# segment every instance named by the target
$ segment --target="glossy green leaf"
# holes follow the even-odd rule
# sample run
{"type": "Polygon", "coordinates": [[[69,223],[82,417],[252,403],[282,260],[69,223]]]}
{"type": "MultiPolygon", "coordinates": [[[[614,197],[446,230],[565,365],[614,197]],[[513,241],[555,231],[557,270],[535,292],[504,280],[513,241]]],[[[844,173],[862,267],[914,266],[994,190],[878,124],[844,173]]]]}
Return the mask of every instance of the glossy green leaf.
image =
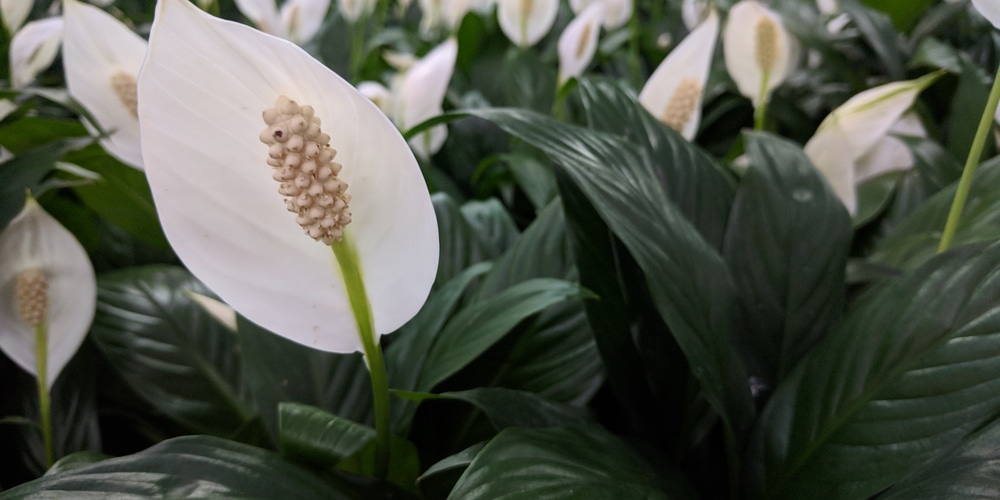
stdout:
{"type": "Polygon", "coordinates": [[[448,498],[465,500],[558,499],[647,499],[692,498],[681,481],[673,482],[669,491],[663,486],[674,475],[669,469],[654,467],[619,439],[600,429],[591,427],[553,427],[544,429],[509,428],[501,432],[482,449],[463,474],[448,498]]]}
{"type": "MultiPolygon", "coordinates": [[[[888,15],[895,29],[901,31],[909,31],[920,17],[933,2],[933,0],[913,0],[905,2],[900,2],[892,0],[863,0],[863,3],[888,15]]],[[[889,31],[895,31],[890,28],[889,31]]]]}
{"type": "MultiPolygon", "coordinates": [[[[986,106],[989,91],[993,78],[989,75],[978,65],[965,58],[961,60],[962,71],[959,75],[958,85],[953,95],[950,105],[946,123],[947,139],[947,148],[954,157],[964,159],[968,156],[978,126],[979,120],[986,106]]],[[[983,151],[985,159],[993,148],[988,143],[983,151]]]]}
{"type": "Polygon", "coordinates": [[[569,300],[583,298],[588,295],[575,284],[553,279],[534,279],[515,285],[492,297],[475,302],[458,312],[441,331],[426,358],[416,388],[420,390],[429,390],[464,367],[505,335],[521,321],[551,306],[569,300]]]}
{"type": "Polygon", "coordinates": [[[575,406],[554,402],[529,392],[496,387],[482,387],[465,391],[446,392],[439,394],[420,392],[397,392],[398,396],[411,400],[420,401],[442,399],[465,401],[482,410],[490,420],[497,431],[510,427],[539,428],[589,423],[590,419],[585,409],[575,406]]]}
{"type": "Polygon", "coordinates": [[[441,499],[446,498],[468,466],[486,443],[478,443],[455,454],[441,460],[430,467],[417,479],[417,484],[424,498],[433,499],[441,499]]]}
{"type": "Polygon", "coordinates": [[[883,283],[864,296],[836,330],[817,346],[778,388],[760,418],[747,453],[757,459],[747,462],[754,490],[765,498],[868,498],[958,446],[964,437],[995,417],[1000,409],[1000,338],[1000,245],[962,247],[939,256],[909,274],[883,283]]]}
{"type": "MultiPolygon", "coordinates": [[[[887,236],[878,242],[869,259],[875,263],[909,269],[915,268],[935,255],[955,193],[955,184],[934,195],[900,222],[887,236]]],[[[978,168],[955,236],[954,245],[959,245],[1000,239],[1000,158],[996,158],[983,164],[978,168]]]]}
{"type": "Polygon", "coordinates": [[[798,146],[768,134],[746,132],[744,139],[750,164],[737,190],[726,234],[725,257],[738,291],[743,313],[742,330],[737,340],[758,369],[750,374],[760,376],[763,383],[773,386],[822,336],[838,316],[844,300],[846,260],[852,235],[850,219],[842,203],[798,146]]]}
{"type": "Polygon", "coordinates": [[[26,190],[32,189],[35,196],[41,195],[36,190],[44,177],[55,168],[55,162],[61,159],[67,152],[84,147],[93,141],[89,137],[60,139],[18,155],[6,162],[0,164],[0,231],[24,208],[26,196],[26,190]]]}
{"type": "Polygon", "coordinates": [[[352,455],[375,438],[375,429],[334,415],[312,406],[296,403],[280,403],[278,411],[279,417],[279,443],[282,455],[294,460],[314,464],[321,467],[332,467],[342,460],[352,455]]]}
{"type": "Polygon", "coordinates": [[[440,253],[436,285],[439,286],[455,277],[465,269],[472,265],[485,260],[489,260],[499,254],[487,247],[463,212],[461,207],[450,197],[443,193],[436,193],[432,197],[439,229],[440,253]]]}
{"type": "MultiPolygon", "coordinates": [[[[903,80],[905,76],[903,65],[906,59],[901,41],[897,31],[893,27],[894,20],[884,13],[861,5],[855,0],[840,0],[839,4],[844,11],[849,14],[852,20],[878,57],[884,69],[892,80],[903,80]]],[[[916,3],[923,0],[912,1],[907,3],[916,3]]]]}
{"type": "MultiPolygon", "coordinates": [[[[746,376],[736,356],[731,340],[732,316],[735,304],[735,290],[723,260],[668,198],[643,151],[616,137],[569,125],[524,110],[492,109],[469,111],[477,116],[492,120],[506,131],[543,150],[558,163],[580,188],[608,226],[624,244],[642,269],[657,309],[684,352],[707,398],[731,428],[737,432],[746,429],[753,413],[746,376]]],[[[678,145],[683,148],[695,148],[690,145],[678,145]]]]}
{"type": "Polygon", "coordinates": [[[857,213],[853,219],[853,228],[860,228],[875,219],[884,212],[891,203],[902,173],[897,171],[887,173],[868,180],[857,187],[857,200],[858,204],[857,213]]]}
{"type": "Polygon", "coordinates": [[[733,185],[716,160],[693,146],[680,135],[654,118],[639,104],[634,93],[622,84],[583,78],[579,83],[579,91],[590,128],[623,137],[631,144],[644,150],[642,160],[650,163],[649,167],[668,198],[699,231],[704,239],[716,249],[721,248],[726,222],[733,196],[733,185]]]}
{"type": "Polygon", "coordinates": [[[331,476],[320,477],[287,461],[276,453],[227,440],[204,436],[187,436],[168,440],[136,454],[102,461],[38,479],[7,491],[2,495],[5,500],[54,497],[75,498],[181,498],[334,499],[354,499],[363,496],[363,489],[331,476]]]}
{"type": "Polygon", "coordinates": [[[515,242],[520,234],[519,230],[504,206],[499,200],[492,198],[484,201],[471,201],[462,205],[461,212],[470,225],[474,233],[483,244],[489,255],[497,256],[501,254],[515,242]]]}
{"type": "Polygon", "coordinates": [[[239,354],[237,335],[222,326],[188,297],[186,290],[206,295],[212,293],[183,268],[164,266],[149,266],[128,269],[103,275],[98,278],[98,306],[91,334],[113,367],[134,390],[160,411],[199,432],[231,437],[252,423],[256,415],[242,378],[244,364],[239,354]]]}

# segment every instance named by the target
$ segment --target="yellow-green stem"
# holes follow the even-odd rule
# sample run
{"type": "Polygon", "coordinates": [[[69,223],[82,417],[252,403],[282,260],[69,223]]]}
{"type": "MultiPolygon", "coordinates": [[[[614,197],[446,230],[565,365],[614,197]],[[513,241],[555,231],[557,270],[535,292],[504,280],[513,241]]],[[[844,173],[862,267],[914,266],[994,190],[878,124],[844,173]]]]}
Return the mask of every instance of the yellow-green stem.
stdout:
{"type": "Polygon", "coordinates": [[[768,93],[767,89],[769,82],[769,73],[765,70],[761,77],[761,85],[760,94],[758,97],[758,103],[754,110],[754,117],[755,121],[754,128],[755,131],[763,131],[766,123],[766,118],[768,103],[768,93]]]}
{"type": "Polygon", "coordinates": [[[50,469],[54,462],[50,401],[50,396],[48,388],[47,371],[48,351],[47,347],[48,341],[48,333],[47,322],[43,320],[35,327],[35,337],[36,375],[39,403],[39,408],[45,453],[46,467],[50,469]]]}
{"type": "Polygon", "coordinates": [[[998,68],[989,96],[963,170],[942,236],[938,249],[939,253],[946,251],[952,244],[980,157],[991,128],[1000,97],[1000,68],[998,68]]]}
{"type": "Polygon", "coordinates": [[[380,345],[376,340],[371,309],[354,248],[347,236],[342,241],[333,243],[332,248],[341,271],[352,310],[356,320],[372,382],[376,435],[375,478],[386,479],[390,457],[390,435],[389,392],[386,368],[380,345]]]}

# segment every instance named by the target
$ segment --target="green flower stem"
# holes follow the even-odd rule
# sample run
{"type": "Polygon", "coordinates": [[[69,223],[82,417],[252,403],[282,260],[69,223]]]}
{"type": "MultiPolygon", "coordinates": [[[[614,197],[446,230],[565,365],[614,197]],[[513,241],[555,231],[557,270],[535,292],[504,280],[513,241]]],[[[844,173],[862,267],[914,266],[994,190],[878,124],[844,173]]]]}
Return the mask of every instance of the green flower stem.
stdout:
{"type": "Polygon", "coordinates": [[[363,15],[351,26],[352,34],[351,48],[349,58],[349,67],[350,75],[354,83],[358,83],[362,77],[361,72],[363,68],[364,56],[365,26],[368,20],[368,15],[363,15]]]}
{"type": "Polygon", "coordinates": [[[375,478],[386,479],[390,456],[390,442],[391,438],[389,404],[389,392],[386,368],[380,345],[376,340],[371,309],[354,248],[347,236],[342,240],[331,245],[339,265],[353,313],[356,320],[372,382],[376,430],[375,478]]]}
{"type": "Polygon", "coordinates": [[[754,118],[755,122],[754,127],[754,131],[763,131],[766,123],[767,108],[769,99],[768,98],[767,88],[769,83],[769,74],[766,70],[761,77],[761,89],[760,94],[758,97],[759,105],[756,106],[754,110],[754,118]]]}
{"type": "Polygon", "coordinates": [[[46,467],[50,469],[54,462],[54,455],[52,433],[50,396],[47,383],[48,333],[47,322],[43,319],[35,328],[35,351],[36,359],[37,383],[42,432],[45,451],[46,467]]]}
{"type": "Polygon", "coordinates": [[[995,112],[1000,101],[1000,68],[998,68],[988,99],[986,107],[983,112],[977,131],[970,149],[963,171],[938,249],[938,253],[946,251],[952,244],[972,182],[980,158],[987,138],[992,127],[995,112]]]}

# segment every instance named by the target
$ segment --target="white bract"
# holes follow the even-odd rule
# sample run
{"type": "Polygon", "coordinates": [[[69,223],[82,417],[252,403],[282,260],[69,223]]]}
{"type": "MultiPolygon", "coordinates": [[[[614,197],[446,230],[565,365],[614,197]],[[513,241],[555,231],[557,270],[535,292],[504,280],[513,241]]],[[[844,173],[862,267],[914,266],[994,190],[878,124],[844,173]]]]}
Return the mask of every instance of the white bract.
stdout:
{"type": "Polygon", "coordinates": [[[377,0],[338,0],[338,6],[341,16],[351,24],[355,23],[364,16],[366,16],[372,12],[377,4],[377,0]]]}
{"type": "Polygon", "coordinates": [[[859,184],[886,173],[910,169],[915,165],[910,147],[899,137],[926,138],[927,132],[918,115],[914,111],[909,111],[893,124],[884,136],[877,141],[866,153],[857,160],[855,167],[855,184],[859,184]]]}
{"type": "Polygon", "coordinates": [[[24,208],[0,234],[0,293],[0,349],[22,369],[37,376],[35,348],[35,326],[44,322],[48,331],[46,381],[50,389],[60,373],[81,345],[93,320],[96,303],[96,282],[94,272],[85,250],[69,231],[42,209],[34,199],[29,196],[24,208]]]}
{"type": "MultiPolygon", "coordinates": [[[[857,94],[832,112],[822,122],[814,135],[804,146],[805,153],[825,177],[835,192],[841,199],[852,216],[857,212],[856,186],[858,182],[858,162],[879,143],[912,105],[920,92],[940,77],[940,72],[914,80],[885,84],[857,94]]],[[[868,171],[886,171],[878,167],[869,167],[868,171]]]]}
{"type": "Polygon", "coordinates": [[[1000,1],[996,0],[972,0],[972,4],[991,24],[1000,29],[1000,1]]]}
{"type": "Polygon", "coordinates": [[[710,8],[708,0],[683,0],[681,7],[682,20],[685,26],[688,30],[692,30],[700,24],[708,15],[710,8]]]}
{"type": "MultiPolygon", "coordinates": [[[[404,131],[443,112],[442,105],[456,62],[458,46],[455,38],[449,38],[433,49],[417,61],[405,56],[396,55],[387,59],[394,62],[399,72],[393,79],[391,89],[387,88],[376,82],[362,82],[357,89],[373,102],[396,124],[399,129],[404,131]]],[[[439,151],[447,137],[447,126],[440,124],[412,138],[409,143],[418,156],[425,159],[439,151]]]]}
{"type": "Polygon", "coordinates": [[[304,44],[311,40],[319,30],[330,6],[330,0],[289,0],[284,3],[279,11],[275,0],[235,0],[237,8],[259,29],[267,33],[287,39],[297,44],[304,44]]]}
{"type": "Polygon", "coordinates": [[[558,14],[559,0],[497,0],[497,13],[499,25],[507,38],[520,47],[526,48],[535,44],[549,32],[553,25],[558,14]]]}
{"type": "Polygon", "coordinates": [[[613,30],[624,26],[632,16],[634,5],[634,0],[570,0],[570,5],[574,14],[579,15],[589,7],[594,4],[600,3],[603,7],[601,24],[608,30],[613,30]]]}
{"type": "Polygon", "coordinates": [[[741,94],[750,99],[755,107],[766,104],[772,91],[785,80],[790,68],[792,51],[790,38],[779,17],[773,12],[754,0],[745,0],[738,3],[731,8],[723,35],[725,61],[728,72],[736,84],[741,94]]]}
{"type": "MultiPolygon", "coordinates": [[[[141,169],[143,165],[139,137],[139,124],[137,119],[136,78],[145,57],[147,42],[112,16],[97,7],[74,0],[64,0],[65,36],[63,63],[69,94],[92,115],[101,129],[109,135],[100,139],[100,143],[109,153],[125,163],[141,169]]],[[[93,124],[83,121],[89,130],[96,132],[93,124]]]]}
{"type": "Polygon", "coordinates": [[[242,315],[265,328],[294,341],[321,350],[346,353],[361,350],[363,346],[338,263],[329,245],[317,240],[343,238],[343,244],[353,247],[369,301],[376,335],[394,331],[418,312],[428,294],[437,270],[438,240],[435,214],[420,170],[406,142],[382,112],[348,83],[292,43],[203,13],[186,0],[159,0],[151,32],[149,54],[139,78],[139,113],[147,174],[162,225],[172,247],[191,272],[242,315]]]}
{"type": "Polygon", "coordinates": [[[558,81],[560,85],[569,79],[581,75],[590,63],[596,53],[598,38],[604,13],[604,4],[595,1],[566,26],[558,41],[559,67],[558,81]]]}
{"type": "Polygon", "coordinates": [[[63,37],[64,22],[62,17],[51,17],[45,19],[29,22],[15,34],[11,41],[9,49],[9,55],[11,75],[11,87],[16,88],[23,88],[32,82],[38,74],[50,66],[58,53],[63,37]]]}
{"type": "Polygon", "coordinates": [[[0,0],[0,16],[2,16],[4,26],[8,34],[13,34],[17,32],[24,23],[30,13],[33,4],[33,0],[0,0]]]}
{"type": "Polygon", "coordinates": [[[663,61],[647,81],[639,95],[639,100],[645,109],[667,126],[679,132],[688,140],[693,139],[697,131],[701,115],[701,102],[711,63],[719,28],[718,14],[712,9],[705,21],[687,36],[663,61]]]}

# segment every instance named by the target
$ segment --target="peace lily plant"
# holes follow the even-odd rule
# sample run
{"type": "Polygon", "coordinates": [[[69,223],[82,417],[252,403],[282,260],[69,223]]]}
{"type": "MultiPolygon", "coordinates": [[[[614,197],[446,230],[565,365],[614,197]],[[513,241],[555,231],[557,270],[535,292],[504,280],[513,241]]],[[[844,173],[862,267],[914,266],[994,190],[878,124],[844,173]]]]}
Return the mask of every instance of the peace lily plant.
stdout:
{"type": "Polygon", "coordinates": [[[559,74],[558,81],[560,85],[571,78],[580,76],[584,72],[596,53],[600,28],[605,15],[605,6],[598,2],[594,2],[580,13],[567,26],[560,36],[558,45],[559,53],[559,74]]]}
{"type": "Polygon", "coordinates": [[[5,291],[0,304],[0,349],[23,370],[36,377],[38,390],[39,410],[47,465],[52,466],[54,458],[50,398],[50,392],[59,375],[84,341],[95,312],[96,284],[94,272],[86,252],[72,234],[41,208],[35,199],[28,196],[23,209],[0,234],[0,289],[5,291]]]}
{"type": "Polygon", "coordinates": [[[11,87],[16,88],[22,88],[32,83],[36,76],[51,65],[59,51],[63,36],[63,17],[50,17],[48,18],[29,22],[16,32],[11,40],[9,54],[11,73],[11,87]]]}
{"type": "Polygon", "coordinates": [[[138,94],[143,158],[160,219],[173,249],[195,275],[244,317],[282,336],[315,349],[343,353],[363,351],[373,380],[378,448],[376,468],[384,477],[388,456],[388,388],[378,337],[398,329],[420,309],[435,278],[438,256],[437,227],[428,192],[410,148],[383,113],[353,87],[291,43],[238,24],[211,17],[184,0],[160,0],[151,32],[149,53],[139,77],[138,94]]]}
{"type": "Polygon", "coordinates": [[[98,123],[94,124],[84,120],[84,125],[93,133],[100,133],[100,144],[111,154],[128,165],[141,169],[143,165],[140,147],[136,94],[136,79],[147,50],[147,42],[105,11],[77,0],[66,0],[64,4],[65,34],[63,58],[68,90],[71,97],[85,107],[98,123]]]}
{"type": "Polygon", "coordinates": [[[236,0],[236,7],[263,32],[287,39],[299,45],[307,43],[313,38],[320,28],[330,6],[330,0],[289,0],[283,3],[279,11],[275,0],[236,0]]]}
{"type": "Polygon", "coordinates": [[[773,90],[783,82],[788,75],[793,63],[793,41],[785,29],[779,16],[756,0],[745,0],[737,3],[730,9],[723,35],[723,43],[726,67],[742,95],[750,99],[755,109],[755,129],[760,130],[764,127],[767,105],[773,90]]]}
{"type": "Polygon", "coordinates": [[[497,0],[497,20],[502,31],[510,41],[521,48],[528,48],[539,42],[551,29],[557,17],[559,6],[559,0],[497,0]]]}

